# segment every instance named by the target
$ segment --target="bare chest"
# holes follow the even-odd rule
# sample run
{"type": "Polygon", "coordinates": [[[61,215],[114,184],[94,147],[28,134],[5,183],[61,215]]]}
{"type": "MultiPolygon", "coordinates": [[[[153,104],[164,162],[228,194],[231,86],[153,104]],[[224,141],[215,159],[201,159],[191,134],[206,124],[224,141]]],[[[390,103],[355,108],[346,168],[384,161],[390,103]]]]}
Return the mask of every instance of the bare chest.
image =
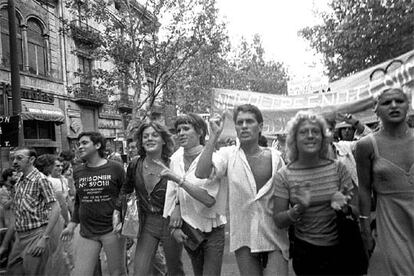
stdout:
{"type": "Polygon", "coordinates": [[[270,150],[258,158],[252,157],[247,157],[247,160],[249,164],[254,177],[256,184],[256,188],[258,192],[267,182],[271,177],[272,175],[272,163],[270,150]]]}
{"type": "Polygon", "coordinates": [[[379,138],[377,141],[378,148],[380,156],[391,162],[405,171],[409,171],[414,163],[414,138],[411,138],[398,141],[394,141],[387,139],[383,138],[379,138]]]}

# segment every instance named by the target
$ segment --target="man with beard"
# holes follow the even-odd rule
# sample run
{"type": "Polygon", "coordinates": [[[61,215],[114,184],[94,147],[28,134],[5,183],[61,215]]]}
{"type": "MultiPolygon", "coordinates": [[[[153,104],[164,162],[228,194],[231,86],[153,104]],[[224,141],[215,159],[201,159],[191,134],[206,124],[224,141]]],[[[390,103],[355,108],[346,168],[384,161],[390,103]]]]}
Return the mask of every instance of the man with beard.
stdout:
{"type": "Polygon", "coordinates": [[[16,171],[22,174],[15,186],[15,193],[13,198],[12,209],[13,211],[12,222],[0,247],[0,255],[5,252],[14,232],[16,232],[16,239],[9,257],[7,268],[7,275],[44,275],[49,257],[52,255],[56,248],[57,244],[56,236],[53,232],[54,228],[59,216],[59,207],[53,192],[52,186],[47,177],[38,171],[33,165],[37,155],[35,150],[27,148],[16,149],[13,160],[13,166],[16,171]]]}
{"type": "Polygon", "coordinates": [[[126,275],[125,259],[124,240],[119,234],[121,224],[120,217],[121,204],[117,201],[121,187],[125,178],[125,173],[122,165],[114,161],[105,159],[105,138],[98,132],[84,132],[79,135],[79,151],[80,157],[85,163],[75,168],[73,174],[76,190],[74,210],[72,220],[67,227],[62,233],[62,240],[66,241],[72,239],[77,224],[80,224],[80,236],[76,245],[76,258],[75,262],[74,275],[93,275],[93,274],[102,246],[107,256],[108,268],[110,275],[126,275]]]}

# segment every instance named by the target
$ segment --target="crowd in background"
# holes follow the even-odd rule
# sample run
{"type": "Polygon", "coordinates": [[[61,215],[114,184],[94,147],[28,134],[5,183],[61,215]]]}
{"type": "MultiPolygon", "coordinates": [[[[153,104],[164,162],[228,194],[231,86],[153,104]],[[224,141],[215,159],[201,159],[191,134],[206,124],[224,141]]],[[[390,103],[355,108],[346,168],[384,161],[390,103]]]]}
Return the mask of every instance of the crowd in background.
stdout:
{"type": "Polygon", "coordinates": [[[183,248],[189,256],[195,275],[220,275],[225,243],[224,224],[230,222],[230,251],[235,253],[240,275],[288,275],[288,262],[290,258],[296,275],[362,275],[371,272],[369,257],[378,258],[384,275],[414,275],[414,244],[412,236],[414,221],[414,134],[407,123],[409,100],[401,88],[384,89],[375,102],[375,110],[381,125],[372,130],[352,115],[339,113],[323,116],[300,110],[287,124],[287,134],[269,147],[262,133],[263,118],[259,109],[253,105],[247,104],[236,107],[233,116],[237,139],[220,138],[227,115],[215,115],[208,125],[198,114],[179,115],[174,126],[174,136],[160,122],[150,121],[142,123],[128,143],[128,159],[126,164],[117,152],[107,151],[105,138],[98,132],[80,133],[77,154],[67,150],[59,155],[46,154],[39,156],[30,148],[15,149],[11,167],[2,172],[0,192],[0,223],[2,242],[0,248],[0,265],[7,266],[7,275],[101,275],[101,262],[106,262],[110,275],[185,275],[181,258],[183,248]],[[339,221],[341,217],[351,217],[359,223],[363,265],[351,270],[357,263],[349,263],[351,252],[345,250],[341,239],[343,235],[339,221]],[[126,229],[126,220],[136,220],[137,229],[126,229]],[[128,216],[133,208],[135,217],[128,216]],[[376,210],[376,222],[371,216],[376,210]]]}

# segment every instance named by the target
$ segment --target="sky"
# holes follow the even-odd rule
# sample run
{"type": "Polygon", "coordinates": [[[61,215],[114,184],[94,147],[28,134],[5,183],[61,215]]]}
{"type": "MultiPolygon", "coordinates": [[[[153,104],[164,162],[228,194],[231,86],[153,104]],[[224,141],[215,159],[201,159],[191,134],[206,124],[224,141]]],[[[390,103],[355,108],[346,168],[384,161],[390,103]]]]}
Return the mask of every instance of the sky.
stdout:
{"type": "Polygon", "coordinates": [[[231,41],[235,43],[243,36],[250,40],[256,32],[261,35],[262,40],[265,51],[265,58],[285,63],[292,82],[300,82],[304,80],[315,79],[327,79],[323,75],[324,67],[321,60],[321,56],[317,54],[310,47],[307,41],[298,36],[298,31],[304,27],[311,26],[321,23],[321,19],[316,16],[313,11],[328,10],[327,5],[328,0],[217,0],[217,4],[220,14],[227,25],[231,41]]]}

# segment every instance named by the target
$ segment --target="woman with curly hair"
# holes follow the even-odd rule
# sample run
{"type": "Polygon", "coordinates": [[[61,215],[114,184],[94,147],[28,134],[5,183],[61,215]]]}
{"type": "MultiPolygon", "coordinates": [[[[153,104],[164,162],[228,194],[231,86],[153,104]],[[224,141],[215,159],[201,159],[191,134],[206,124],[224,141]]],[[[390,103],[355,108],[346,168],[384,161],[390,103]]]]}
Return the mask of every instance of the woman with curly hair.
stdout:
{"type": "Polygon", "coordinates": [[[162,165],[169,167],[170,157],[173,152],[174,143],[170,134],[164,126],[156,122],[145,122],[139,128],[134,137],[137,143],[139,157],[131,161],[128,166],[126,180],[121,190],[122,195],[131,193],[135,190],[138,203],[141,225],[140,231],[137,242],[134,263],[134,275],[149,275],[151,270],[152,264],[159,242],[161,243],[165,253],[168,275],[184,275],[183,266],[181,261],[182,247],[170,234],[169,227],[169,221],[163,217],[163,212],[167,186],[167,179],[161,177],[161,171],[165,169],[162,165]]]}
{"type": "Polygon", "coordinates": [[[341,274],[341,252],[339,246],[338,231],[336,223],[336,210],[350,211],[347,205],[353,186],[350,174],[342,163],[328,159],[328,150],[330,139],[326,122],[322,117],[308,112],[299,111],[288,124],[287,147],[287,156],[290,162],[286,167],[281,168],[274,178],[275,191],[274,196],[274,217],[276,225],[280,228],[287,227],[294,224],[294,247],[292,251],[293,267],[297,275],[336,275],[341,274]]]}
{"type": "Polygon", "coordinates": [[[400,87],[385,88],[376,99],[375,111],[381,122],[381,127],[379,131],[365,137],[358,142],[356,148],[356,159],[359,183],[359,194],[361,230],[366,252],[370,256],[374,248],[374,242],[371,231],[371,195],[375,193],[376,215],[376,224],[378,236],[377,241],[377,254],[374,255],[381,270],[375,269],[386,275],[414,275],[414,241],[413,237],[414,227],[414,134],[407,124],[407,118],[409,107],[409,98],[400,87]]]}

